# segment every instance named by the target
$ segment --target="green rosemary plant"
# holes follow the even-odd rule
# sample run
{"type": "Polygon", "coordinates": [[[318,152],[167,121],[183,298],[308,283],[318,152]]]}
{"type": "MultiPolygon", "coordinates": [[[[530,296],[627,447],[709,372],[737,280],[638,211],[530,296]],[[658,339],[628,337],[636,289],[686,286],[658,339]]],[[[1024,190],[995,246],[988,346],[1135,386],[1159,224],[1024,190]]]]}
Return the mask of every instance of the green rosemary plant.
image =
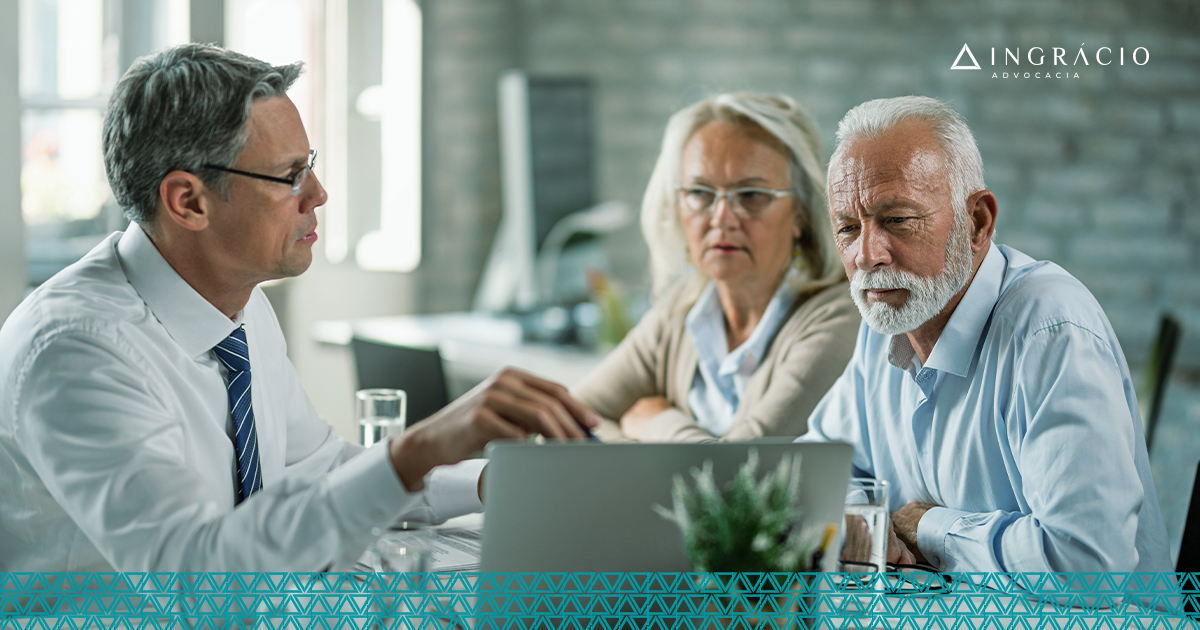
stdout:
{"type": "Polygon", "coordinates": [[[689,487],[682,474],[675,474],[672,494],[673,511],[658,505],[653,507],[661,516],[676,523],[681,529],[687,554],[698,572],[795,572],[812,570],[823,542],[823,531],[819,528],[801,528],[802,512],[797,505],[800,482],[800,454],[783,458],[775,469],[757,480],[756,475],[759,460],[757,450],[751,447],[748,459],[723,491],[715,484],[711,460],[705,462],[702,469],[691,469],[696,488],[689,487]]]}

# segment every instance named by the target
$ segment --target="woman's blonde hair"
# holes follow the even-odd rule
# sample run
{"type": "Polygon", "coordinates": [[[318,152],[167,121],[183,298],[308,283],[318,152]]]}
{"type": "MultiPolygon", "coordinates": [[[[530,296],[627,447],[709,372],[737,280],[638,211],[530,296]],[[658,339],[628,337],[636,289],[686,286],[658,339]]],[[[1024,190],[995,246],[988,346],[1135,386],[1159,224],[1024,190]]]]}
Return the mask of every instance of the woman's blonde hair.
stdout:
{"type": "MultiPolygon", "coordinates": [[[[642,202],[641,225],[650,252],[653,296],[657,295],[685,274],[687,242],[678,212],[676,186],[679,182],[682,151],[688,140],[703,126],[716,120],[758,128],[776,140],[787,156],[797,224],[801,227],[801,236],[795,243],[804,262],[799,273],[792,280],[800,292],[813,292],[844,280],[845,272],[834,246],[827,212],[825,171],[820,155],[819,131],[811,118],[790,98],[746,92],[719,94],[688,107],[671,116],[665,131],[661,150],[642,202]]],[[[697,268],[699,280],[694,288],[696,294],[708,280],[697,268]]]]}

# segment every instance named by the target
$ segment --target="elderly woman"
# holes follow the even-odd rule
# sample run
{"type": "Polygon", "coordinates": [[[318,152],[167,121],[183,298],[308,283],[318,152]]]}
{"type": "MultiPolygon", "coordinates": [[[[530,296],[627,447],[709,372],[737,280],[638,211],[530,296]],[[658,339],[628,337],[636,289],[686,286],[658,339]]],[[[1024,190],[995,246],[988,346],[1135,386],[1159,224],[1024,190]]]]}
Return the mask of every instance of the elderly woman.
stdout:
{"type": "Polygon", "coordinates": [[[642,228],[650,249],[655,305],[610,356],[572,392],[608,420],[596,432],[605,441],[639,440],[644,442],[738,440],[804,434],[811,411],[844,369],[854,348],[860,317],[849,294],[843,267],[833,246],[825,199],[825,173],[819,153],[817,127],[790,99],[746,93],[720,95],[683,109],[670,119],[642,207],[642,228]]]}

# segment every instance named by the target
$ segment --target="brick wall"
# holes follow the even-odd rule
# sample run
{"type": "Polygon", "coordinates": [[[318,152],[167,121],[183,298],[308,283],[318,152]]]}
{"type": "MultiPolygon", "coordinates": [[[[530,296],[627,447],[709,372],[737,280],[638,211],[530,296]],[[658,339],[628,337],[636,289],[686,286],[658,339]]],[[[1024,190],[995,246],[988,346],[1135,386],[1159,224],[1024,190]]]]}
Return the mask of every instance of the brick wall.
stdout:
{"type": "MultiPolygon", "coordinates": [[[[985,178],[1001,202],[997,240],[1060,264],[1087,284],[1107,311],[1132,364],[1143,362],[1161,311],[1176,312],[1187,330],[1179,361],[1200,368],[1200,210],[1194,200],[1200,192],[1200,5],[1190,2],[996,0],[988,3],[908,0],[427,0],[427,197],[421,311],[468,308],[500,213],[494,81],[504,67],[523,67],[534,73],[586,75],[596,81],[597,185],[600,198],[639,203],[668,116],[678,108],[716,91],[744,89],[785,92],[805,104],[824,130],[827,156],[837,121],[852,106],[869,98],[920,93],[951,101],[976,131],[985,164],[985,178]],[[1018,70],[1004,65],[1006,48],[1021,50],[1021,72],[1070,70],[1074,79],[992,79],[992,73],[1018,70]],[[983,71],[950,70],[964,42],[970,45],[983,71]],[[1097,66],[1095,55],[1099,47],[1126,48],[1125,65],[1097,66]],[[1051,46],[1066,48],[1065,61],[1074,60],[1082,43],[1090,65],[1052,66],[1051,46]],[[1045,48],[1045,64],[1031,67],[1026,56],[1031,45],[1045,48]],[[1131,57],[1136,46],[1149,50],[1150,63],[1135,66],[1131,57]],[[998,67],[989,66],[994,45],[998,67]]],[[[618,275],[628,283],[644,286],[646,252],[636,228],[608,240],[618,275]]]]}
{"type": "Polygon", "coordinates": [[[501,215],[497,106],[497,79],[504,70],[521,65],[518,7],[508,0],[427,0],[424,4],[425,54],[423,255],[419,273],[422,291],[417,307],[420,312],[468,310],[501,215]]]}

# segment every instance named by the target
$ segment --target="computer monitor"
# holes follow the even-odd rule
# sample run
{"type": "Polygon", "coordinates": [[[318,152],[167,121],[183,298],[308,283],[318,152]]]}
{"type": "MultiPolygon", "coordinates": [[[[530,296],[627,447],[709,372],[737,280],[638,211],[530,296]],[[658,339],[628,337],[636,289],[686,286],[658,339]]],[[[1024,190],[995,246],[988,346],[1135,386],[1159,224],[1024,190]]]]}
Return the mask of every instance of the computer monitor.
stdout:
{"type": "Polygon", "coordinates": [[[498,83],[503,214],[475,300],[474,309],[494,312],[531,309],[539,306],[538,255],[553,227],[566,216],[593,206],[595,202],[593,170],[592,89],[589,79],[576,77],[536,77],[519,70],[509,70],[502,75],[498,83]]]}

